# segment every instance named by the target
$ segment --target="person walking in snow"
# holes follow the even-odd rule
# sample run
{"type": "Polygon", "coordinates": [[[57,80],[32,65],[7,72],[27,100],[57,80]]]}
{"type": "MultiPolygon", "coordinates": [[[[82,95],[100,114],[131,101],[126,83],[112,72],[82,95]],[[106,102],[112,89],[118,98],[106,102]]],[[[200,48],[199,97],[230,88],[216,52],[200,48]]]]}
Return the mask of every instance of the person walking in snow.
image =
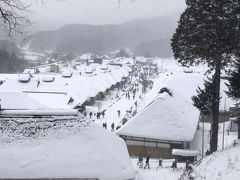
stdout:
{"type": "Polygon", "coordinates": [[[115,126],[113,122],[111,125],[111,131],[114,131],[114,126],[115,126]]]}
{"type": "Polygon", "coordinates": [[[171,166],[172,169],[173,167],[173,171],[176,167],[177,169],[177,160],[173,161],[173,162],[171,166]]]}
{"type": "Polygon", "coordinates": [[[143,167],[143,158],[141,154],[139,156],[137,165],[141,168],[143,167]]]}
{"type": "Polygon", "coordinates": [[[150,156],[148,155],[146,158],[146,163],[144,167],[145,170],[146,168],[147,166],[149,170],[150,169],[149,160],[150,160],[150,156]]]}
{"type": "Polygon", "coordinates": [[[187,170],[191,171],[192,169],[192,167],[189,160],[187,160],[186,163],[186,170],[187,170]]]}
{"type": "Polygon", "coordinates": [[[101,112],[103,113],[102,114],[102,115],[104,119],[105,114],[105,110],[101,112]]]}
{"type": "Polygon", "coordinates": [[[92,112],[89,113],[90,118],[90,120],[93,114],[92,112]]]}
{"type": "Polygon", "coordinates": [[[87,112],[84,112],[84,116],[86,117],[87,116],[87,112]]]}
{"type": "Polygon", "coordinates": [[[157,170],[162,167],[162,159],[159,159],[159,164],[157,168],[156,167],[157,170]]]}
{"type": "Polygon", "coordinates": [[[120,110],[116,111],[118,112],[118,117],[120,117],[121,110],[120,112],[120,110]]]}
{"type": "Polygon", "coordinates": [[[100,119],[100,114],[101,113],[97,112],[97,119],[100,119]]]}
{"type": "Polygon", "coordinates": [[[134,103],[137,108],[137,101],[134,103]]]}
{"type": "Polygon", "coordinates": [[[128,92],[128,98],[130,101],[130,94],[128,92]]]}

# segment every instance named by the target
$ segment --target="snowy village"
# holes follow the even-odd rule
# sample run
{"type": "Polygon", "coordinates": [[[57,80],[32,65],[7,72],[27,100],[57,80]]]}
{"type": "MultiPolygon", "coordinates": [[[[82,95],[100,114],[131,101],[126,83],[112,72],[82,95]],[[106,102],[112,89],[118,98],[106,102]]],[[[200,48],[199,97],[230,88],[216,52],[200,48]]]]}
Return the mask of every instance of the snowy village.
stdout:
{"type": "Polygon", "coordinates": [[[88,0],[45,1],[2,0],[0,4],[0,19],[1,23],[0,38],[0,180],[163,180],[240,180],[240,174],[240,56],[240,1],[235,0],[223,1],[192,1],[134,0],[104,1],[88,0]]]}

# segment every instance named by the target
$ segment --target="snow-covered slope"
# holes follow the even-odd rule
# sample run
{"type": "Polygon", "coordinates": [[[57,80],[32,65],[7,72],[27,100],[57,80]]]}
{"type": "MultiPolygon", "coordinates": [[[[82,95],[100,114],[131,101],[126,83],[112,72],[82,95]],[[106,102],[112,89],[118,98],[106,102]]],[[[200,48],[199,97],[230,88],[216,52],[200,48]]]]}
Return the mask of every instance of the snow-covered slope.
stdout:
{"type": "Polygon", "coordinates": [[[200,165],[195,167],[194,173],[192,173],[192,177],[193,176],[195,180],[239,180],[240,178],[240,147],[238,144],[238,146],[227,149],[221,152],[217,152],[207,157],[202,161],[200,165]]]}

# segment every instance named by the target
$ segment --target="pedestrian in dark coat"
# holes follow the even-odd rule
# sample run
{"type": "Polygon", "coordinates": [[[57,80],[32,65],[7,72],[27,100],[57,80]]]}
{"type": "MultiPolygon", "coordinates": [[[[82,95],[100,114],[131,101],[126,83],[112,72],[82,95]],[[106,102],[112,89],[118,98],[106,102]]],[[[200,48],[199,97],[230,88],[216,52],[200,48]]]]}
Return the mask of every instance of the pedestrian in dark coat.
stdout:
{"type": "Polygon", "coordinates": [[[97,112],[97,119],[100,119],[100,114],[101,113],[97,112]]]}
{"type": "Polygon", "coordinates": [[[114,131],[114,126],[115,126],[113,122],[111,125],[111,131],[114,131]]]}
{"type": "Polygon", "coordinates": [[[172,163],[171,168],[173,168],[173,169],[177,168],[177,160],[176,160],[172,163]]]}
{"type": "Polygon", "coordinates": [[[146,158],[146,163],[144,168],[145,170],[147,166],[149,170],[150,169],[149,160],[150,160],[150,156],[148,155],[146,158]]]}
{"type": "Polygon", "coordinates": [[[92,112],[89,113],[90,118],[90,120],[93,114],[92,112]]]}
{"type": "Polygon", "coordinates": [[[143,158],[141,154],[140,153],[137,165],[141,168],[142,168],[143,164],[143,158]]]}
{"type": "Polygon", "coordinates": [[[87,115],[87,113],[85,111],[84,114],[85,118],[87,115]]]}
{"type": "Polygon", "coordinates": [[[118,112],[118,117],[120,117],[120,112],[121,114],[120,110],[116,111],[118,112]]]}
{"type": "Polygon", "coordinates": [[[105,115],[105,111],[102,111],[102,113],[103,119],[105,115]]]}
{"type": "Polygon", "coordinates": [[[134,103],[137,108],[137,101],[134,103]]]}
{"type": "Polygon", "coordinates": [[[157,168],[158,169],[162,167],[162,159],[159,159],[159,164],[157,168]]]}

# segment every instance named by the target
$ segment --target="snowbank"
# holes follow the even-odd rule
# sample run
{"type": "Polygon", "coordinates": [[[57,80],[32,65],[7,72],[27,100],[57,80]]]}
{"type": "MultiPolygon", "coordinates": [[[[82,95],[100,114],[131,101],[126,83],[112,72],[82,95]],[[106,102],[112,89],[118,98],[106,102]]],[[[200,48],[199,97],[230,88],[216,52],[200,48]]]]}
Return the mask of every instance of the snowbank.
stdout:
{"type": "Polygon", "coordinates": [[[195,167],[194,169],[194,173],[192,173],[192,177],[193,176],[195,180],[209,180],[207,179],[216,180],[229,180],[227,179],[235,180],[239,180],[240,174],[240,162],[239,164],[240,158],[240,146],[237,146],[237,147],[228,149],[221,152],[217,152],[207,157],[202,161],[200,165],[195,167]]]}

